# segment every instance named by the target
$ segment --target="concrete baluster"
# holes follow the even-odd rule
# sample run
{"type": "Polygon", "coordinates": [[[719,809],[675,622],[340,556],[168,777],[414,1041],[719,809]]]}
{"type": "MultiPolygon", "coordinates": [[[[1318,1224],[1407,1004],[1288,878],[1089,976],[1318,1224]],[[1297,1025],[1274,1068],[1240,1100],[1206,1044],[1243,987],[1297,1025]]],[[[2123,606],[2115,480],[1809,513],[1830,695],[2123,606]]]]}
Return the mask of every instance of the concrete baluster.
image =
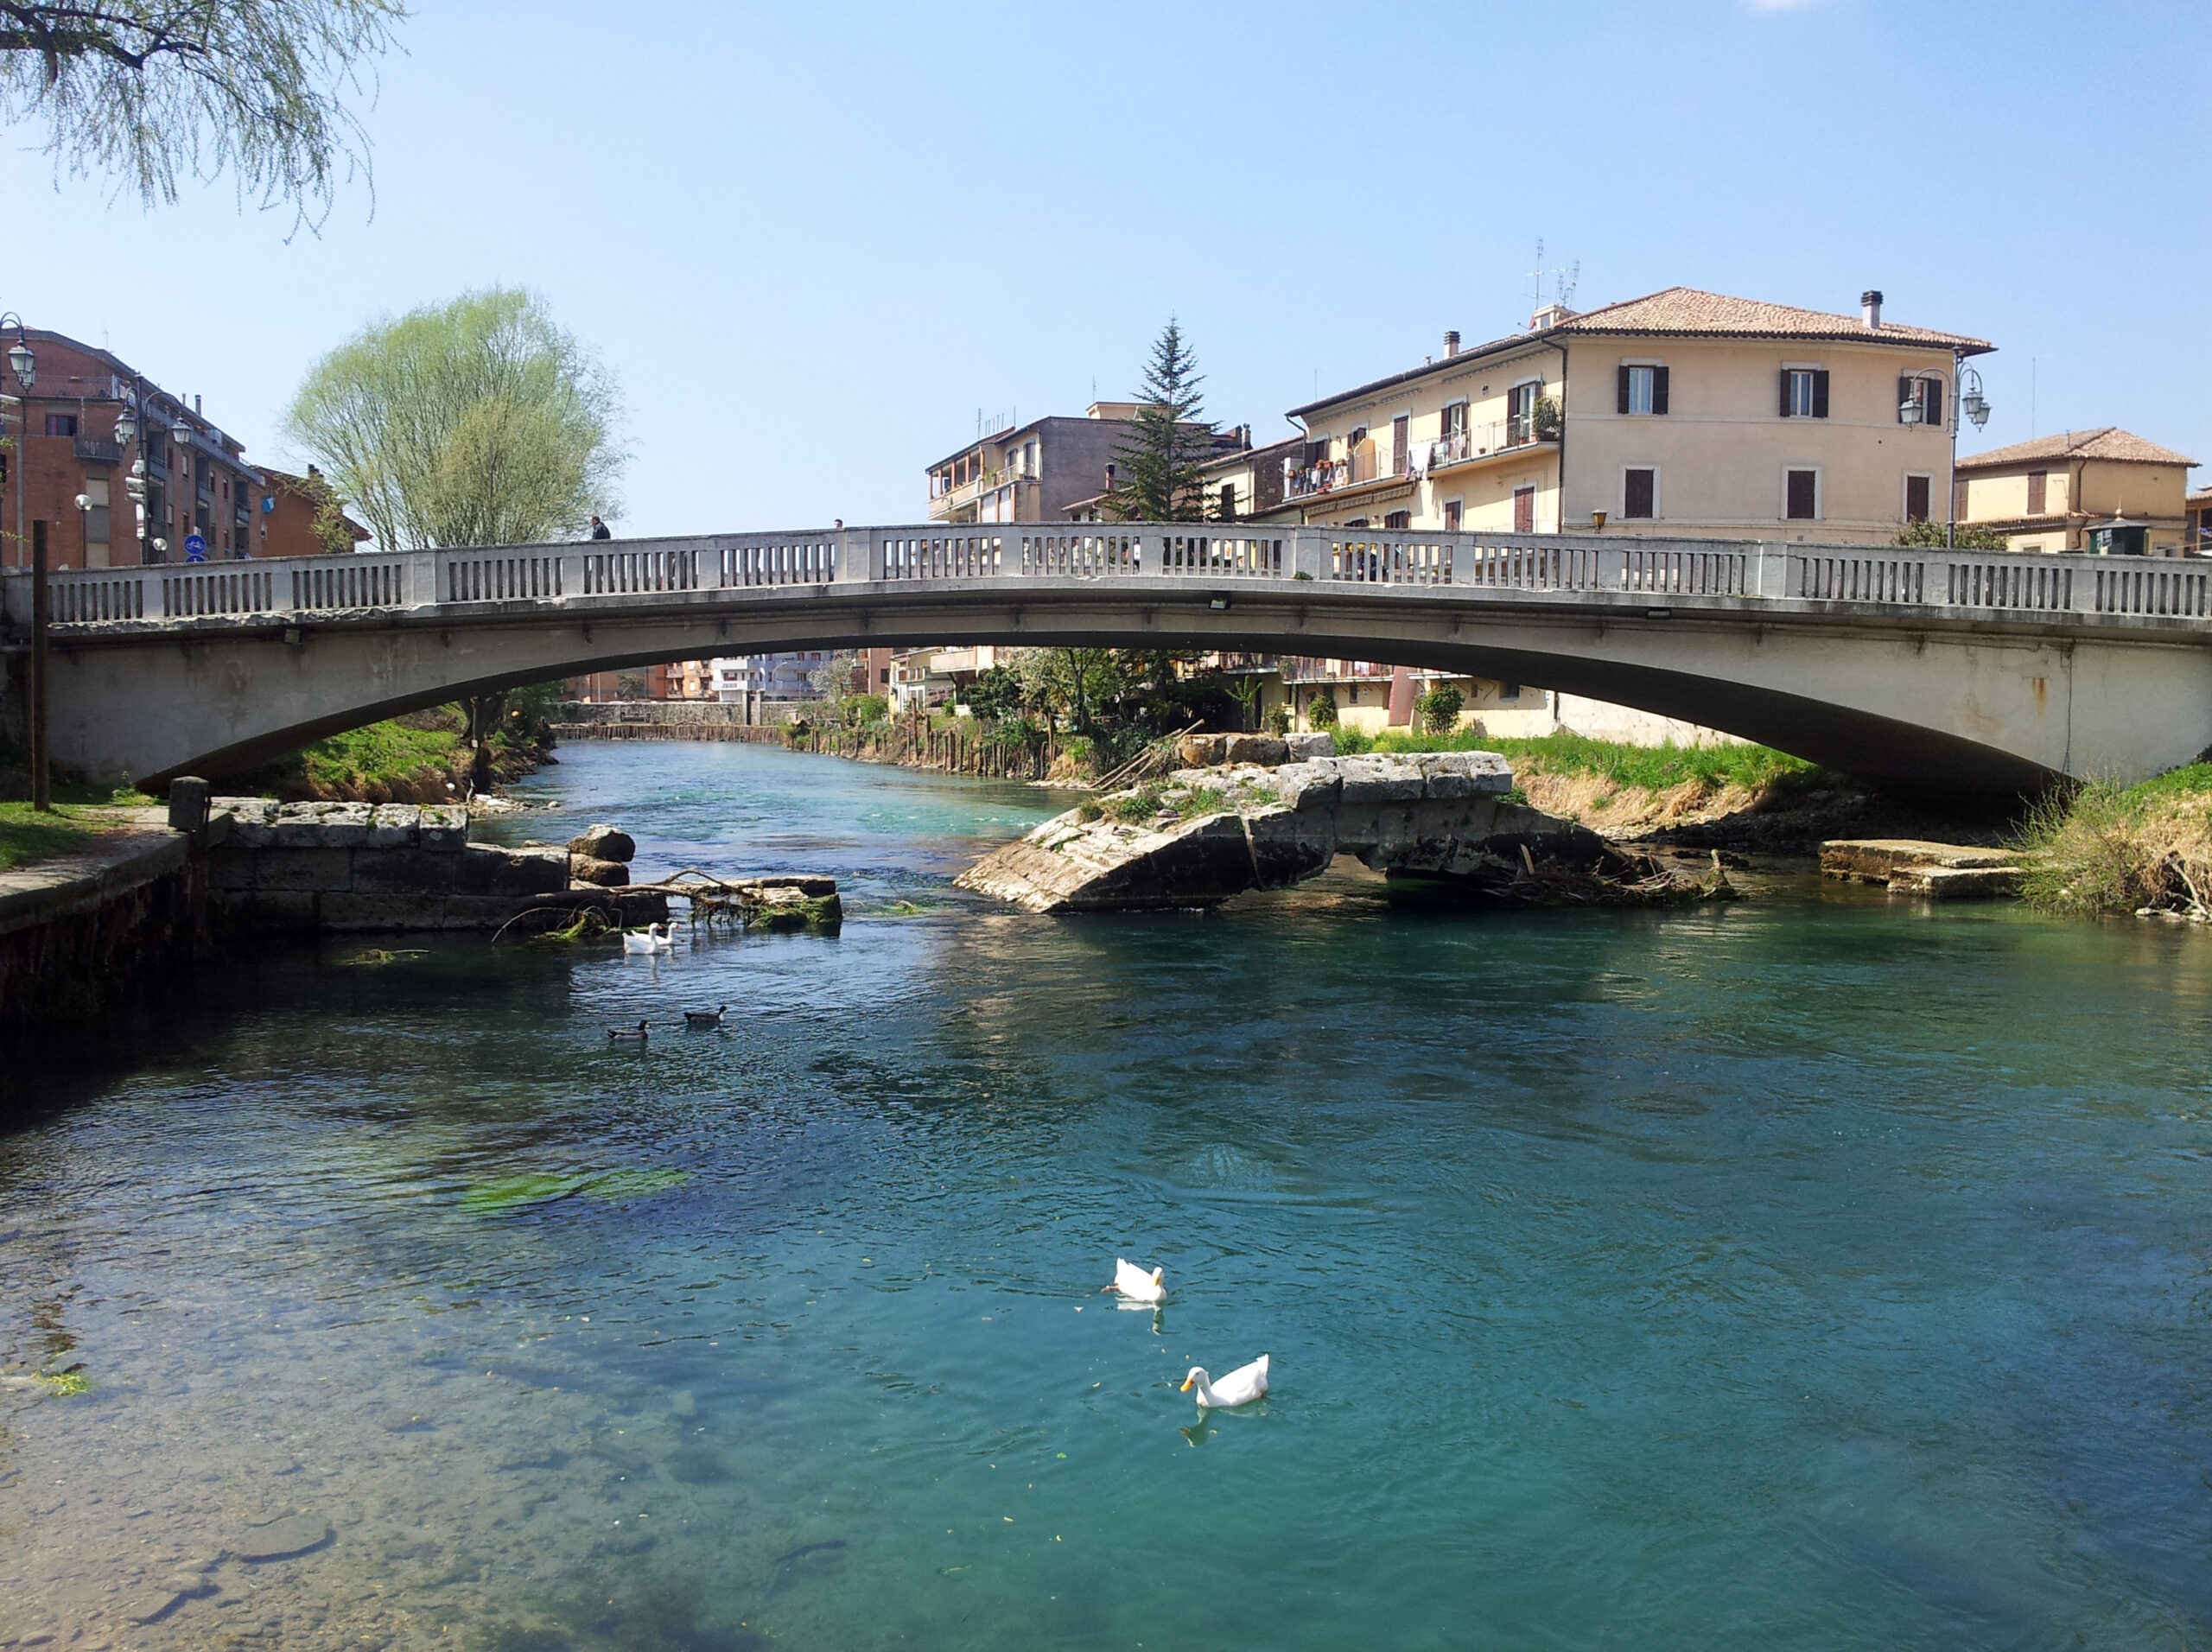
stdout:
{"type": "MultiPolygon", "coordinates": [[[[1291,566],[1287,571],[1292,578],[1302,573],[1316,581],[1328,578],[1328,543],[1325,531],[1302,527],[1291,531],[1288,557],[1291,566]]],[[[1474,559],[1468,557],[1468,563],[1471,568],[1474,559]]]]}

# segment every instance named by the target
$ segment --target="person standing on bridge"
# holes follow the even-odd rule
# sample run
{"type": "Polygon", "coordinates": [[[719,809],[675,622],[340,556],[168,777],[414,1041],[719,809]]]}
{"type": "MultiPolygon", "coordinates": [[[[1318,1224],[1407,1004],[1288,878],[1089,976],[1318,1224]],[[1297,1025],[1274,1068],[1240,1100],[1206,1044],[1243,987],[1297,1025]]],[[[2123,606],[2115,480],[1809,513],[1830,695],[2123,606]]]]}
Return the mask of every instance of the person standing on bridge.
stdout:
{"type": "Polygon", "coordinates": [[[590,537],[594,540],[606,540],[611,538],[611,531],[597,514],[594,513],[590,518],[590,537]]]}

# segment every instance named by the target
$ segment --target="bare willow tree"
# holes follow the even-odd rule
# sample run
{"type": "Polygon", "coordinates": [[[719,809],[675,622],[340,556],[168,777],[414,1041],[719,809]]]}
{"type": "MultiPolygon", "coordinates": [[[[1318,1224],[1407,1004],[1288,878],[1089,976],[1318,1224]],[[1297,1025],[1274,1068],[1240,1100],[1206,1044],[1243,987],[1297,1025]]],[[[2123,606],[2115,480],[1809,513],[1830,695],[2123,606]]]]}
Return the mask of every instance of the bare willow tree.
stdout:
{"type": "Polygon", "coordinates": [[[384,550],[539,542],[582,532],[592,513],[613,514],[613,489],[625,458],[613,436],[620,397],[613,378],[530,292],[492,288],[369,326],[311,369],[286,416],[289,438],[315,459],[384,550]]]}
{"type": "Polygon", "coordinates": [[[367,137],[344,101],[348,93],[364,93],[363,65],[391,47],[394,26],[407,16],[403,0],[60,0],[54,4],[0,0],[0,121],[44,124],[58,170],[75,178],[105,173],[148,206],[176,200],[181,180],[233,175],[242,200],[256,197],[264,206],[289,206],[312,228],[327,218],[340,182],[366,171],[367,137]]]}

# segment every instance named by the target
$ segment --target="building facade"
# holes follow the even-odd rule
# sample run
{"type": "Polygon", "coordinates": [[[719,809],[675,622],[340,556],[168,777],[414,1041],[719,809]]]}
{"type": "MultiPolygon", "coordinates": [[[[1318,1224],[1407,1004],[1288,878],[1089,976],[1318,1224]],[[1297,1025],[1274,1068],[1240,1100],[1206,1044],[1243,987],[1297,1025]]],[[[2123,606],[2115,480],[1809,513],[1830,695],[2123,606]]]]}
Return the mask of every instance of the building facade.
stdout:
{"type": "Polygon", "coordinates": [[[1359,527],[1546,532],[1618,526],[1637,534],[1888,543],[1910,522],[1941,518],[1950,488],[1950,430],[1958,363],[1993,348],[1985,340],[1884,321],[1879,293],[1866,293],[1859,315],[1813,311],[1678,288],[1581,314],[1554,305],[1538,312],[1527,332],[1466,350],[1447,333],[1443,354],[1421,365],[1291,410],[1307,438],[1283,463],[1282,505],[1268,520],[1359,527]]]}
{"type": "Polygon", "coordinates": [[[22,340],[35,358],[32,384],[25,388],[12,367],[0,365],[0,388],[21,399],[7,410],[10,438],[0,508],[0,566],[28,566],[35,534],[45,537],[50,566],[92,568],[186,562],[195,535],[205,561],[229,560],[258,555],[265,486],[261,473],[244,460],[242,445],[205,418],[198,402],[164,391],[113,354],[54,332],[27,328],[22,340]],[[139,460],[145,461],[143,512],[127,486],[139,460]],[[118,419],[128,407],[137,429],[132,442],[118,442],[118,419]]]}
{"type": "Polygon", "coordinates": [[[2174,556],[2184,554],[2202,525],[2202,506],[2192,512],[2187,473],[2197,462],[2116,427],[2038,438],[1960,460],[1958,466],[1958,521],[2003,532],[2010,550],[2021,552],[2081,552],[2174,556]]]}
{"type": "MultiPolygon", "coordinates": [[[[1096,519],[1098,501],[1115,486],[1116,454],[1135,440],[1136,403],[1096,402],[1083,417],[1048,416],[987,436],[929,467],[927,511],[930,521],[955,524],[1096,519]]],[[[1218,453],[1234,453],[1249,447],[1249,430],[1242,427],[1229,432],[1205,431],[1206,439],[1218,453]]]]}

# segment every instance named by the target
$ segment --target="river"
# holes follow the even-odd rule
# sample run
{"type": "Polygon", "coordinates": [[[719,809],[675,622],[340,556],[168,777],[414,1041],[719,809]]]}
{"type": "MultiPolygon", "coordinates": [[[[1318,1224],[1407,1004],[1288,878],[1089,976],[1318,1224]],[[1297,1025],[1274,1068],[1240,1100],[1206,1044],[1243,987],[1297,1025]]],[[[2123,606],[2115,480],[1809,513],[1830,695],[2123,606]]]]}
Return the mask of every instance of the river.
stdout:
{"type": "Polygon", "coordinates": [[[1399,897],[1351,875],[1199,914],[1052,921],[994,908],[950,887],[961,865],[1051,810],[1043,793],[741,746],[577,745],[520,791],[567,807],[502,823],[510,839],[614,820],[640,838],[639,870],[834,871],[852,912],[840,937],[689,937],[664,960],[444,940],[379,968],[346,940],[228,956],[172,1003],[17,1066],[45,1104],[0,1135],[0,1369],[77,1370],[86,1393],[0,1386],[0,1646],[577,1649],[2189,1647],[2212,1642],[2212,1371],[2205,1358],[2212,1135],[2212,946],[2164,926],[2056,924],[2004,906],[1929,908],[1792,877],[1753,903],[1662,912],[1500,912],[1399,897]],[[1202,1417],[1178,1383],[1268,1353],[1274,1391],[1249,1410],[1202,1417]],[[1099,1293],[1118,1255],[1166,1269],[1165,1307],[1128,1312],[1099,1293]],[[248,1562],[280,1516],[308,1553],[248,1562]],[[683,1032],[678,1011],[728,1004],[725,1031],[683,1032]],[[649,1045],[610,1048],[603,1029],[645,1017],[649,1045]]]}

